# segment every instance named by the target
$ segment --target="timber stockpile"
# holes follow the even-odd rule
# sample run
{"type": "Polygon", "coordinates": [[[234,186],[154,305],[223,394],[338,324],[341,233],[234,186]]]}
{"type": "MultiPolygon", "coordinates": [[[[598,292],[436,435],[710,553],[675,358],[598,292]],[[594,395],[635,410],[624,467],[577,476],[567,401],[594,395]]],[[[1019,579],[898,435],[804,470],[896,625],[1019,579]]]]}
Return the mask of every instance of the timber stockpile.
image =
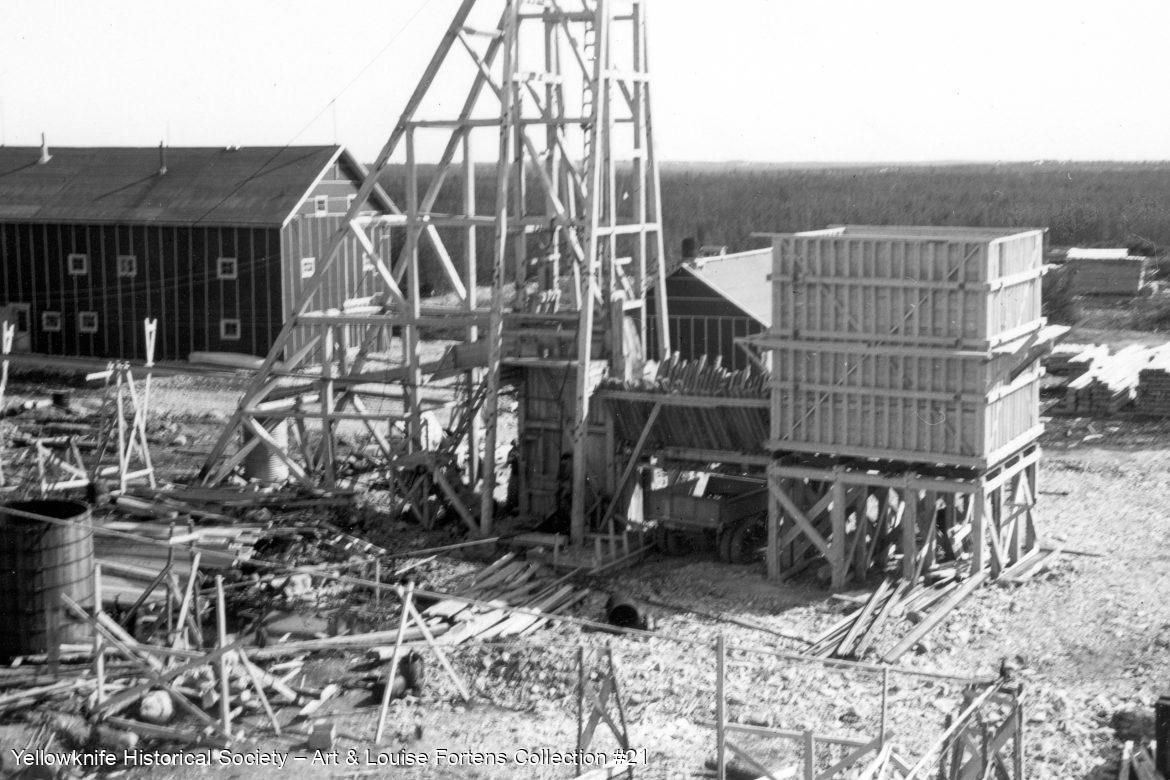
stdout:
{"type": "Polygon", "coordinates": [[[605,380],[599,386],[598,394],[612,410],[618,438],[631,443],[639,441],[645,431],[647,448],[762,454],[763,433],[767,430],[769,379],[767,372],[756,367],[734,371],[723,368],[718,359],[709,362],[705,356],[693,361],[682,360],[676,352],[671,358],[649,368],[645,378],[627,381],[605,380]]]}
{"type": "Polygon", "coordinates": [[[1063,386],[1060,399],[1049,408],[1052,412],[1067,415],[1106,417],[1123,413],[1154,417],[1170,416],[1170,344],[1153,346],[1131,345],[1111,354],[1106,345],[1068,345],[1044,362],[1049,373],[1072,377],[1063,386]]]}
{"type": "Polygon", "coordinates": [[[1066,265],[1071,275],[1072,290],[1075,295],[1135,297],[1140,294],[1146,283],[1150,261],[1148,257],[1130,255],[1126,249],[1096,249],[1070,248],[1067,253],[1066,265]]]}

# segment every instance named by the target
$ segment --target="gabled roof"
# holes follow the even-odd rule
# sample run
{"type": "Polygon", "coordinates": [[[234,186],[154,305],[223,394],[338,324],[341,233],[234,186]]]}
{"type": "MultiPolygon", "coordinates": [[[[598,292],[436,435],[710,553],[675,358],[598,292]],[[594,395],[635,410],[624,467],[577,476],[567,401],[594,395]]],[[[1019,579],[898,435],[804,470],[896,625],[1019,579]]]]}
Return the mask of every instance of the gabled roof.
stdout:
{"type": "Polygon", "coordinates": [[[706,284],[710,288],[766,327],[770,327],[772,319],[772,285],[769,279],[772,268],[772,248],[766,248],[713,257],[701,258],[679,267],[674,273],[687,273],[706,284]]]}
{"type": "MultiPolygon", "coordinates": [[[[166,149],[166,174],[160,174],[160,150],[156,147],[49,147],[50,161],[41,165],[39,147],[0,147],[0,220],[30,222],[266,226],[280,226],[298,207],[323,172],[338,159],[359,182],[365,171],[340,145],[292,147],[182,147],[166,149]]],[[[380,188],[374,195],[378,208],[386,208],[389,202],[380,188]]]]}

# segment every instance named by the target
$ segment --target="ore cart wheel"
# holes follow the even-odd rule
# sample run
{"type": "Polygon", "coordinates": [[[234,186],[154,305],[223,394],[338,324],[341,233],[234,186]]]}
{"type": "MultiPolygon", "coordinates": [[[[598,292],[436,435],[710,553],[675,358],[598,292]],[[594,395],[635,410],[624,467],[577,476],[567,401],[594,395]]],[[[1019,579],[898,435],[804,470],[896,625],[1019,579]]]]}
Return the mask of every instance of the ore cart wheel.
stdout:
{"type": "Polygon", "coordinates": [[[766,544],[767,533],[765,524],[757,517],[738,523],[728,536],[728,561],[734,564],[741,564],[752,563],[760,558],[760,548],[766,544]]]}

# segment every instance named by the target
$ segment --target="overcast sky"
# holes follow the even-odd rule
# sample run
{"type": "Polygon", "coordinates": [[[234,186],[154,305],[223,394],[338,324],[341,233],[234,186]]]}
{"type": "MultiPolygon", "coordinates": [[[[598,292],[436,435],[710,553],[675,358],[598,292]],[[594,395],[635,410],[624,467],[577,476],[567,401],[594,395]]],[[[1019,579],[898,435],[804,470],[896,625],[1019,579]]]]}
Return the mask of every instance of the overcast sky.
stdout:
{"type": "MultiPolygon", "coordinates": [[[[656,0],[649,20],[658,155],[667,160],[824,161],[1098,159],[1170,159],[1170,104],[1160,48],[1170,24],[1170,4],[1164,0],[1032,0],[960,2],[784,0],[656,0]]],[[[196,0],[0,0],[0,111],[4,144],[36,144],[43,130],[52,145],[151,145],[168,135],[171,145],[266,145],[343,142],[368,161],[383,143],[455,8],[458,0],[196,0]]]]}

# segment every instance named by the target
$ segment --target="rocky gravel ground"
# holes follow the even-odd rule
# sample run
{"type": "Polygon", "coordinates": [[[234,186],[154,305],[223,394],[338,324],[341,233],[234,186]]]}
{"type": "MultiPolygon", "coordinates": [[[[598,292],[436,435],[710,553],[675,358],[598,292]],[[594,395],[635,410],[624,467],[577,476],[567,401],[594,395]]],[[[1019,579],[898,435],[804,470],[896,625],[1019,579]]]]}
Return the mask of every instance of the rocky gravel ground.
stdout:
{"type": "MultiPolygon", "coordinates": [[[[576,726],[576,657],[584,644],[592,671],[608,647],[616,659],[633,746],[646,747],[649,763],[638,776],[665,778],[702,776],[713,750],[714,638],[722,632],[731,650],[728,689],[731,716],[745,723],[873,736],[880,720],[881,675],[768,655],[772,651],[798,651],[803,643],[778,636],[811,637],[838,619],[848,606],[811,580],[777,586],[764,580],[761,565],[726,566],[698,552],[685,558],[649,558],[634,567],[593,583],[597,593],[574,610],[577,617],[599,618],[609,592],[616,591],[686,609],[658,608],[655,637],[624,637],[565,624],[536,633],[524,647],[464,647],[452,655],[458,668],[479,692],[471,705],[457,702],[434,664],[425,697],[394,706],[388,737],[371,757],[401,749],[435,755],[437,750],[515,753],[519,748],[571,750],[576,726]],[[687,609],[750,619],[771,629],[771,633],[722,622],[687,609]]],[[[1152,736],[1152,704],[1170,685],[1170,423],[1057,419],[1050,422],[1040,476],[1040,527],[1046,541],[1067,549],[1050,568],[1022,586],[982,588],[901,661],[904,667],[961,676],[993,676],[1005,657],[1020,666],[1025,693],[1029,778],[1113,778],[1122,740],[1152,736]]],[[[176,474],[199,466],[194,451],[207,446],[236,396],[214,381],[167,380],[156,385],[159,422],[182,443],[160,448],[159,459],[176,474]]],[[[962,702],[962,683],[897,673],[890,675],[887,724],[901,755],[914,759],[962,702]]],[[[339,725],[341,751],[370,749],[377,706],[358,688],[322,710],[339,725]]],[[[405,777],[566,777],[564,766],[482,766],[457,763],[448,766],[393,770],[405,777]]],[[[413,527],[382,522],[376,506],[357,519],[378,532],[376,540],[402,552],[458,537],[450,528],[422,536],[413,527]]],[[[428,563],[418,574],[435,588],[447,587],[470,570],[470,556],[450,556],[428,563]]],[[[361,775],[387,771],[376,763],[308,767],[292,763],[280,770],[248,769],[245,774],[361,775]]],[[[744,739],[746,746],[773,761],[796,761],[798,747],[773,740],[744,739]]],[[[343,674],[353,659],[338,656],[313,663],[309,678],[326,682],[343,674]]],[[[25,742],[27,729],[0,725],[0,748],[25,742]]],[[[261,741],[263,749],[303,750],[303,736],[261,741]]],[[[191,768],[166,774],[195,777],[221,770],[191,768]]],[[[485,548],[474,553],[482,562],[502,551],[485,548]]],[[[844,595],[864,597],[869,590],[859,586],[844,595]]]]}

